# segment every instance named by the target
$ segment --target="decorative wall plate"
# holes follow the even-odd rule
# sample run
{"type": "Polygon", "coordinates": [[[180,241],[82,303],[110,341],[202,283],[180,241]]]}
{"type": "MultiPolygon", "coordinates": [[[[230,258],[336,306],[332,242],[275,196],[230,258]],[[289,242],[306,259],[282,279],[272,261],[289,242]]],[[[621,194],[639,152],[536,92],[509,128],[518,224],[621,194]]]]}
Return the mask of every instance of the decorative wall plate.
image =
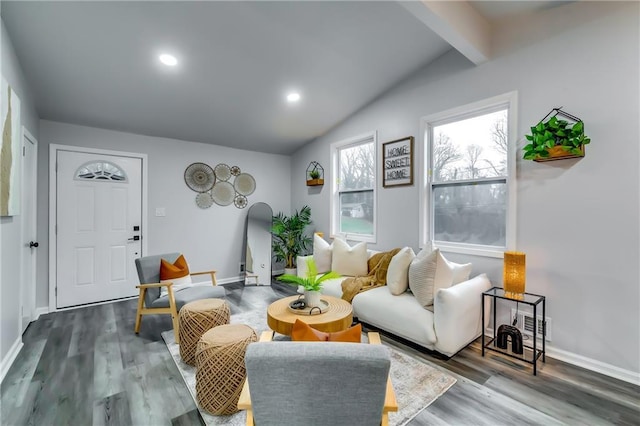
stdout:
{"type": "Polygon", "coordinates": [[[234,186],[237,193],[246,196],[251,195],[255,191],[256,185],[255,178],[254,180],[253,176],[247,173],[242,173],[235,177],[234,186]]]}
{"type": "Polygon", "coordinates": [[[231,174],[234,176],[238,176],[241,172],[241,171],[240,167],[236,166],[232,166],[230,170],[231,170],[231,174]]]}
{"type": "Polygon", "coordinates": [[[216,177],[212,168],[206,164],[202,163],[193,163],[186,168],[184,175],[185,182],[189,188],[196,192],[202,193],[211,190],[215,183],[216,177]]]}
{"type": "Polygon", "coordinates": [[[247,205],[248,204],[247,199],[244,195],[236,195],[236,196],[234,199],[234,205],[239,209],[245,208],[247,205]]]}
{"type": "Polygon", "coordinates": [[[215,175],[218,180],[223,181],[227,181],[231,176],[231,170],[229,166],[225,164],[221,163],[215,166],[215,175]]]}
{"type": "Polygon", "coordinates": [[[232,185],[228,182],[222,181],[218,181],[213,187],[211,191],[211,196],[214,202],[219,205],[224,206],[229,205],[234,202],[235,191],[232,185]]]}
{"type": "Polygon", "coordinates": [[[196,205],[202,209],[207,209],[211,207],[213,203],[213,200],[211,194],[207,192],[203,192],[205,193],[199,193],[196,197],[196,205]]]}

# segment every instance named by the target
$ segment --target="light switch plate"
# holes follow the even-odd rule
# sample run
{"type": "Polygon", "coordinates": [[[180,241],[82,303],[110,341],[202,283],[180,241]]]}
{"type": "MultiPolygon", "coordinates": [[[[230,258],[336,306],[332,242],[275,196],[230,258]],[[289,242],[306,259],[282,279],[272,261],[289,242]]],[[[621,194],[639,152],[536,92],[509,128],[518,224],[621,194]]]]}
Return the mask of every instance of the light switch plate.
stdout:
{"type": "Polygon", "coordinates": [[[158,217],[165,217],[166,215],[165,208],[163,207],[157,207],[155,210],[155,216],[158,217]]]}

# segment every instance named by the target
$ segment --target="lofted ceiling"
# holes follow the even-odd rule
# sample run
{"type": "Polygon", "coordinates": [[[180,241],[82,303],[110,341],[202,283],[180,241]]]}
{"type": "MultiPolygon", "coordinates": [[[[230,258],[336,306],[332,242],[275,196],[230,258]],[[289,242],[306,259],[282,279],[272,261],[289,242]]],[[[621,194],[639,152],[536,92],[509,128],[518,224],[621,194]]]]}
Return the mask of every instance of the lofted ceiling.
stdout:
{"type": "MultiPolygon", "coordinates": [[[[456,45],[456,37],[441,29],[432,30],[433,16],[422,17],[415,9],[423,3],[373,2],[286,2],[250,1],[222,2],[2,1],[1,15],[27,80],[32,87],[39,118],[141,134],[221,145],[262,152],[290,154],[307,142],[325,133],[417,69],[426,65],[456,45]],[[180,63],[174,67],[166,67],[159,62],[158,55],[165,52],[175,55],[180,63]],[[300,92],[301,100],[295,104],[287,103],[285,96],[292,91],[300,92]]],[[[500,18],[501,9],[491,2],[483,2],[473,6],[478,20],[500,18]]]]}

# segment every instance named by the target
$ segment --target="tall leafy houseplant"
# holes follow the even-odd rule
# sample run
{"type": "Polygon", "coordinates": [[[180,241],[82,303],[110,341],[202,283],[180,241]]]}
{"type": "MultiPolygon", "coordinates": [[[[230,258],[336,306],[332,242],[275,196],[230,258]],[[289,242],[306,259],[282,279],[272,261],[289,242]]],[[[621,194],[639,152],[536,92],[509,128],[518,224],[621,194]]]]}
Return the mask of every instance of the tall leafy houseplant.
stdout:
{"type": "Polygon", "coordinates": [[[296,258],[312,244],[312,237],[303,234],[305,229],[311,222],[311,208],[305,205],[300,211],[288,217],[281,212],[273,218],[272,232],[273,236],[273,250],[276,261],[280,262],[284,261],[286,269],[292,269],[296,267],[296,258]]]}

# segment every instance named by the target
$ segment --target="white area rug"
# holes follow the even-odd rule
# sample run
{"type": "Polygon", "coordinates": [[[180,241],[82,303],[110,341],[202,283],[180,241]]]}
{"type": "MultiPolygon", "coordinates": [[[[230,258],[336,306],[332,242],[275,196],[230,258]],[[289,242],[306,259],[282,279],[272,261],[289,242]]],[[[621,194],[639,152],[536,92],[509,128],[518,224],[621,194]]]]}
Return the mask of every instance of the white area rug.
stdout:
{"type": "MultiPolygon", "coordinates": [[[[428,364],[401,352],[389,346],[391,355],[391,369],[390,373],[399,407],[399,412],[390,414],[390,424],[397,426],[406,424],[445,392],[456,382],[455,378],[428,364]]],[[[183,362],[179,353],[179,347],[175,342],[173,330],[161,333],[169,350],[195,402],[196,400],[195,381],[195,368],[183,362]]],[[[231,316],[231,323],[246,324],[254,328],[260,337],[261,332],[269,329],[266,323],[266,312],[252,311],[231,316]]],[[[246,424],[246,413],[242,411],[229,416],[214,416],[199,408],[202,417],[207,425],[226,425],[241,426],[246,424]]]]}

